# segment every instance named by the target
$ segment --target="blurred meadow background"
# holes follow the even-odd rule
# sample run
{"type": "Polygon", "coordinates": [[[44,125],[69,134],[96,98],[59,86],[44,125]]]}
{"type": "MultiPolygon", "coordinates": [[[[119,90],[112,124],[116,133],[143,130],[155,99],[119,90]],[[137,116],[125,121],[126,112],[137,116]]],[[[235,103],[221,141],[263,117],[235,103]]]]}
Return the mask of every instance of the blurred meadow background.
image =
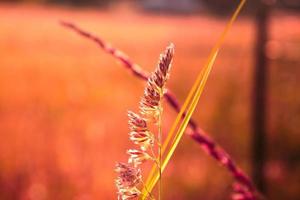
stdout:
{"type": "MultiPolygon", "coordinates": [[[[128,139],[127,110],[137,110],[145,82],[135,77],[111,56],[105,53],[96,45],[61,26],[58,21],[63,20],[72,22],[104,39],[127,54],[147,71],[153,70],[157,63],[159,55],[170,42],[175,43],[175,56],[168,86],[182,103],[209,53],[221,32],[238,1],[179,0],[175,1],[161,0],[152,1],[50,0],[25,0],[5,1],[1,0],[0,6],[0,200],[67,200],[116,199],[114,180],[116,176],[114,170],[115,162],[126,161],[126,150],[132,146],[128,139]]],[[[273,3],[269,11],[268,36],[265,46],[267,63],[266,94],[266,123],[265,141],[261,153],[265,155],[262,168],[264,176],[263,191],[270,200],[296,200],[300,198],[300,40],[300,3],[295,0],[282,0],[273,3]]],[[[254,144],[253,111],[253,88],[255,84],[255,47],[257,39],[257,28],[255,15],[259,2],[249,1],[231,30],[222,48],[197,109],[193,117],[199,124],[213,138],[232,156],[239,166],[251,176],[256,165],[253,153],[254,144]]],[[[232,179],[228,172],[202,150],[199,145],[185,135],[163,177],[163,189],[164,199],[201,199],[212,200],[230,199],[232,179]]],[[[164,133],[166,134],[176,115],[172,108],[165,103],[164,122],[164,133]]]]}

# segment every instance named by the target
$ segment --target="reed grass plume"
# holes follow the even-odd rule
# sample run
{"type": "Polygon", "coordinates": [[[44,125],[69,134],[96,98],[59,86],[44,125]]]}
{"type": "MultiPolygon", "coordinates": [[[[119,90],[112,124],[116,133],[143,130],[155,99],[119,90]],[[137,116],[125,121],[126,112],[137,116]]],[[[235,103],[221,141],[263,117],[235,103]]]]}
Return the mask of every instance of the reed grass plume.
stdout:
{"type": "MultiPolygon", "coordinates": [[[[143,184],[140,165],[146,161],[150,160],[157,165],[159,170],[161,167],[161,132],[160,122],[162,113],[162,101],[165,91],[165,85],[168,78],[174,51],[174,45],[170,44],[166,49],[164,53],[160,55],[160,58],[157,66],[154,72],[149,77],[142,97],[140,102],[139,113],[135,113],[131,111],[128,112],[129,138],[137,147],[126,151],[129,156],[127,163],[117,163],[115,171],[119,174],[115,182],[118,192],[118,199],[123,200],[133,199],[139,196],[144,186],[143,184]],[[149,129],[149,122],[157,126],[159,131],[155,134],[149,129]],[[154,150],[155,142],[157,143],[157,151],[154,150]]],[[[153,194],[149,194],[149,198],[154,199],[153,194]]],[[[159,195],[158,199],[160,199],[159,195]]]]}

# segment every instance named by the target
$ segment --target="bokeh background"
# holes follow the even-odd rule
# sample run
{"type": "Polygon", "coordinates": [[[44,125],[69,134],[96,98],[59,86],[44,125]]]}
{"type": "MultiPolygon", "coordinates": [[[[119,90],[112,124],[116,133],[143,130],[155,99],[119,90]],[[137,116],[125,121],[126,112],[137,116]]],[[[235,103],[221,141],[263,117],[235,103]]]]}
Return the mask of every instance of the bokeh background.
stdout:
{"type": "MultiPolygon", "coordinates": [[[[70,21],[106,40],[126,53],[146,70],[150,71],[155,68],[160,53],[170,41],[176,45],[176,53],[168,86],[178,97],[179,101],[183,102],[197,74],[201,69],[211,49],[238,1],[178,0],[174,1],[164,0],[122,1],[109,0],[1,0],[0,6],[0,200],[67,200],[116,199],[114,164],[118,161],[126,161],[126,150],[132,146],[128,139],[127,110],[137,110],[145,83],[135,77],[113,58],[102,51],[98,46],[59,25],[59,20],[70,21]]],[[[297,200],[300,196],[300,67],[300,3],[296,0],[266,1],[268,8],[262,6],[260,1],[249,1],[230,32],[216,62],[215,66],[193,118],[219,143],[251,177],[255,170],[260,172],[260,178],[254,176],[254,180],[270,200],[297,200]],[[262,91],[264,104],[260,108],[255,103],[256,87],[262,91]],[[253,116],[262,116],[263,125],[257,125],[253,116]],[[265,56],[258,59],[257,49],[265,49],[265,56]],[[266,10],[262,18],[257,14],[262,8],[266,10]],[[260,72],[266,74],[258,84],[260,72]],[[264,82],[266,87],[260,86],[264,82]],[[265,39],[259,38],[266,35],[265,39]]],[[[185,135],[164,175],[164,199],[230,199],[232,178],[224,168],[202,151],[198,145],[185,135]]],[[[163,127],[165,134],[177,114],[166,104],[163,127]]]]}

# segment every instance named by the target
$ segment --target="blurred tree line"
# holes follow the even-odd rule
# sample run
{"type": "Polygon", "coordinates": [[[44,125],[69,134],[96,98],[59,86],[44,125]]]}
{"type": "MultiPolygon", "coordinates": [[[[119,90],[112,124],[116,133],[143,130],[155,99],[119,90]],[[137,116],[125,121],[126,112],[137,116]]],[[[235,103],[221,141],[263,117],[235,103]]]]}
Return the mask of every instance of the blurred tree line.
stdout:
{"type": "MultiPolygon", "coordinates": [[[[190,6],[190,9],[185,8],[184,11],[195,11],[195,5],[199,5],[203,9],[209,10],[213,12],[213,13],[217,13],[222,15],[230,13],[236,5],[233,1],[228,2],[228,0],[0,0],[6,2],[18,2],[41,3],[50,3],[65,4],[79,6],[103,6],[113,2],[119,2],[123,1],[134,2],[138,4],[141,4],[143,8],[147,10],[158,11],[178,11],[179,13],[182,7],[190,6]]],[[[266,0],[267,2],[272,2],[276,7],[294,9],[300,10],[300,0],[266,0]]],[[[252,13],[257,7],[257,1],[250,1],[248,0],[247,5],[245,8],[248,12],[252,13]]]]}
{"type": "Polygon", "coordinates": [[[79,6],[89,6],[87,5],[94,6],[103,6],[108,4],[109,3],[115,1],[113,0],[0,0],[0,1],[9,2],[18,2],[22,3],[26,2],[31,3],[48,3],[65,4],[79,6]]]}

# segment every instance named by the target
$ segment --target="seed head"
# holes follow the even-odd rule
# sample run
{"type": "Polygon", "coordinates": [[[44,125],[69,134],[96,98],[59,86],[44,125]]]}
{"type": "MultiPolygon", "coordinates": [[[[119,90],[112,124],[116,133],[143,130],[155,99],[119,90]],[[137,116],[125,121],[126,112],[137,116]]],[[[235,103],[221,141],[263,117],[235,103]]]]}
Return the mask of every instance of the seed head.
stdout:
{"type": "Polygon", "coordinates": [[[143,97],[142,98],[140,104],[141,113],[149,117],[150,116],[154,117],[154,119],[157,117],[161,100],[165,92],[165,84],[169,76],[169,73],[174,52],[174,45],[170,44],[166,49],[164,53],[160,55],[160,57],[158,65],[156,69],[150,76],[148,79],[146,88],[145,88],[143,97]]]}
{"type": "Polygon", "coordinates": [[[118,192],[118,200],[129,200],[137,198],[140,194],[142,192],[133,190],[132,191],[128,191],[118,192]]]}
{"type": "MultiPolygon", "coordinates": [[[[138,189],[142,182],[142,177],[139,165],[148,160],[156,161],[155,154],[152,158],[147,152],[148,148],[154,146],[154,136],[148,127],[148,123],[151,118],[156,120],[160,113],[161,107],[161,101],[165,91],[165,84],[168,78],[174,51],[174,45],[170,44],[167,48],[164,53],[160,55],[160,59],[156,70],[152,73],[148,79],[146,88],[145,88],[143,96],[140,103],[140,115],[130,111],[128,113],[129,120],[128,122],[130,130],[129,135],[130,140],[135,144],[139,145],[140,149],[130,149],[126,152],[129,156],[128,163],[118,163],[116,166],[116,172],[119,174],[115,182],[118,190],[118,200],[129,200],[134,199],[140,195],[141,191],[138,189]]],[[[152,149],[152,154],[154,154],[152,149]]]]}
{"type": "Polygon", "coordinates": [[[140,146],[140,148],[144,151],[145,151],[150,147],[148,146],[153,146],[154,142],[154,137],[152,133],[148,130],[147,123],[146,119],[143,118],[139,115],[133,112],[129,111],[128,113],[129,121],[129,127],[131,131],[129,132],[130,140],[134,143],[140,146]]]}
{"type": "Polygon", "coordinates": [[[140,192],[137,188],[138,185],[141,181],[142,176],[141,175],[141,170],[138,168],[129,164],[123,163],[118,163],[117,162],[115,171],[119,174],[115,182],[118,190],[118,199],[123,200],[127,200],[132,199],[136,197],[140,194],[140,192]]]}
{"type": "Polygon", "coordinates": [[[148,131],[147,123],[146,119],[143,118],[139,115],[131,111],[128,111],[129,122],[128,120],[129,128],[133,131],[148,131]]]}
{"type": "Polygon", "coordinates": [[[127,152],[129,155],[130,156],[128,160],[128,163],[132,163],[135,166],[137,166],[148,160],[152,159],[152,157],[147,153],[145,151],[133,149],[129,149],[127,152]]]}

